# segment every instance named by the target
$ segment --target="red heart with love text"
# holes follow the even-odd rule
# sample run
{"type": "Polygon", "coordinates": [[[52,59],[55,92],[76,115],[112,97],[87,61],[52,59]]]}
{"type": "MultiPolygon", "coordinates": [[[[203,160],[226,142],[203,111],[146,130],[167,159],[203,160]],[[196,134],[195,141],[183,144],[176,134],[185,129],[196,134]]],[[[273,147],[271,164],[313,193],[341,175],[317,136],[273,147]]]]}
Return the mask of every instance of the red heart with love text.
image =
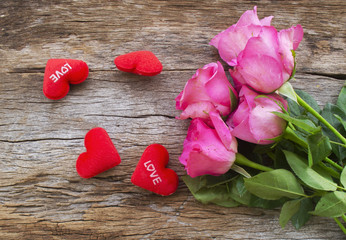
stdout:
{"type": "Polygon", "coordinates": [[[80,154],[77,160],[76,165],[76,169],[79,175],[83,178],[90,178],[99,174],[103,172],[120,164],[121,160],[119,155],[107,132],[102,128],[98,127],[90,130],[85,137],[84,143],[87,151],[80,154]]]}
{"type": "Polygon", "coordinates": [[[152,144],[146,148],[132,176],[131,181],[133,184],[158,194],[166,196],[173,194],[176,190],[178,186],[179,181],[176,172],[171,169],[166,168],[167,163],[168,165],[169,156],[168,152],[165,147],[159,144],[152,144]]]}
{"type": "Polygon", "coordinates": [[[70,88],[69,84],[78,84],[84,81],[87,77],[89,73],[88,67],[86,63],[80,60],[68,59],[49,59],[46,65],[43,84],[43,92],[46,97],[53,100],[57,100],[62,98],[68,94],[70,88]]]}
{"type": "Polygon", "coordinates": [[[162,65],[158,58],[151,52],[149,51],[135,51],[137,52],[132,52],[127,54],[121,55],[115,58],[114,62],[117,68],[122,71],[127,72],[134,73],[140,75],[149,76],[153,76],[159,74],[162,70],[162,65]]]}

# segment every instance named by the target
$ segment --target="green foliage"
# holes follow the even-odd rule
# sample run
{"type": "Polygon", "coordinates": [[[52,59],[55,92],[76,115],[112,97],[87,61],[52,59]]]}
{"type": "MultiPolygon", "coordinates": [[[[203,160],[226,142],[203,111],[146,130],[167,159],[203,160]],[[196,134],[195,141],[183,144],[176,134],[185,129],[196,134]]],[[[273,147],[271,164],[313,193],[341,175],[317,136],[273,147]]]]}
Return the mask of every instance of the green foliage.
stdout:
{"type": "Polygon", "coordinates": [[[331,191],[335,191],[337,188],[337,184],[336,184],[332,181],[329,180],[321,175],[309,166],[306,162],[306,160],[296,154],[292,152],[286,151],[284,149],[284,153],[286,157],[286,159],[293,171],[305,184],[314,189],[318,190],[331,191]]]}
{"type": "Polygon", "coordinates": [[[292,200],[287,202],[283,205],[280,213],[279,222],[282,228],[284,228],[289,220],[299,211],[301,203],[301,200],[299,199],[295,200],[292,200]]]}
{"type": "Polygon", "coordinates": [[[247,143],[243,141],[238,141],[238,151],[251,160],[255,165],[248,164],[236,159],[236,164],[225,174],[217,177],[213,176],[203,176],[195,178],[183,177],[184,181],[196,199],[204,203],[212,203],[228,207],[235,207],[240,205],[270,209],[281,207],[279,223],[284,228],[290,220],[295,228],[299,229],[314,215],[332,218],[341,217],[345,220],[346,208],[346,172],[345,168],[346,160],[346,146],[343,142],[315,113],[319,114],[343,136],[346,136],[346,84],[342,89],[338,98],[336,105],[328,103],[322,110],[311,96],[304,91],[296,90],[297,99],[302,98],[312,109],[304,108],[294,100],[294,91],[291,85],[285,85],[279,90],[288,97],[288,111],[274,113],[288,122],[286,130],[280,137],[276,138],[277,143],[270,145],[256,145],[247,143]],[[264,165],[259,168],[256,164],[264,165]]]}
{"type": "Polygon", "coordinates": [[[311,120],[307,119],[300,119],[292,117],[290,115],[278,112],[273,112],[274,114],[295,125],[295,126],[300,128],[308,132],[309,133],[315,133],[320,131],[320,127],[316,127],[314,123],[311,120]]]}
{"type": "Polygon", "coordinates": [[[346,188],[346,168],[344,168],[342,172],[340,177],[340,181],[344,188],[346,188]]]}
{"type": "Polygon", "coordinates": [[[328,193],[321,198],[317,204],[315,210],[310,213],[312,214],[325,217],[329,217],[333,218],[335,217],[339,217],[345,214],[346,212],[346,192],[336,191],[328,193]]]}
{"type": "MultiPolygon", "coordinates": [[[[334,104],[327,103],[323,110],[321,114],[335,129],[341,133],[341,135],[346,136],[346,131],[342,122],[340,122],[340,119],[344,121],[345,121],[346,117],[346,113],[342,108],[337,105],[332,105],[334,104]]],[[[342,146],[334,144],[332,146],[332,150],[333,152],[337,157],[342,162],[346,160],[346,148],[342,146]]],[[[322,126],[323,133],[332,141],[341,143],[341,141],[336,137],[334,133],[330,131],[331,130],[324,126],[322,126]]]]}
{"type": "Polygon", "coordinates": [[[331,145],[327,136],[323,135],[321,131],[318,132],[313,134],[311,134],[307,137],[308,149],[308,154],[309,166],[311,167],[316,164],[320,163],[323,160],[330,155],[332,149],[331,145]]]}
{"type": "Polygon", "coordinates": [[[299,229],[310,219],[311,215],[309,212],[313,210],[314,206],[312,201],[311,198],[305,198],[300,201],[300,206],[298,210],[291,218],[292,225],[297,229],[299,229]]]}
{"type": "Polygon", "coordinates": [[[252,178],[244,179],[246,189],[255,195],[261,198],[269,200],[276,200],[281,198],[286,197],[294,199],[304,195],[304,191],[294,175],[290,171],[283,169],[279,169],[267,172],[260,173],[253,177],[252,178]]]}
{"type": "MultiPolygon", "coordinates": [[[[321,112],[321,109],[318,104],[313,97],[306,92],[302,90],[297,89],[297,90],[294,91],[309,105],[316,111],[319,113],[321,112]]],[[[303,111],[308,115],[309,113],[304,109],[303,111]]]]}
{"type": "Polygon", "coordinates": [[[286,198],[284,198],[277,200],[269,200],[258,197],[248,191],[244,183],[244,178],[239,176],[239,177],[235,179],[231,182],[229,184],[230,193],[233,199],[243,205],[249,206],[252,207],[258,207],[268,209],[273,209],[278,207],[282,205],[286,200],[286,198]]]}

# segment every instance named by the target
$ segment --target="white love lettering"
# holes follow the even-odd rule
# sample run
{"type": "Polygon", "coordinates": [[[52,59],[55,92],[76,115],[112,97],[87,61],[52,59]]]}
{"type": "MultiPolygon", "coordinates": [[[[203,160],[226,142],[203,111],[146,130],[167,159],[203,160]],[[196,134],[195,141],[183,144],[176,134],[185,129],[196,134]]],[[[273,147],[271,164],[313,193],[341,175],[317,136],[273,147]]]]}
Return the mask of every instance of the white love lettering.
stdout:
{"type": "Polygon", "coordinates": [[[152,177],[158,177],[158,173],[157,175],[156,170],[154,171],[150,174],[150,177],[154,178],[152,177]]]}
{"type": "Polygon", "coordinates": [[[53,74],[49,77],[52,81],[53,79],[53,82],[55,82],[59,79],[53,74]]]}
{"type": "Polygon", "coordinates": [[[65,75],[69,70],[70,69],[71,71],[72,67],[67,63],[61,67],[60,71],[56,70],[55,73],[56,74],[53,74],[49,77],[54,83],[58,81],[59,80],[61,76],[65,75]]]}
{"type": "Polygon", "coordinates": [[[158,183],[162,182],[162,179],[159,177],[158,177],[154,179],[153,180],[154,185],[156,185],[158,183]]]}
{"type": "Polygon", "coordinates": [[[61,68],[61,72],[64,74],[68,72],[68,68],[64,66],[61,68]]]}
{"type": "Polygon", "coordinates": [[[152,180],[153,184],[155,185],[161,182],[162,182],[162,180],[159,175],[158,175],[154,165],[150,162],[152,161],[150,160],[144,163],[144,167],[145,167],[147,171],[152,172],[150,175],[151,178],[155,178],[153,179],[152,180]]]}
{"type": "Polygon", "coordinates": [[[62,77],[63,75],[61,72],[57,71],[55,73],[58,78],[59,78],[59,80],[61,75],[62,77]],[[59,76],[59,75],[60,75],[60,76],[59,76]]]}

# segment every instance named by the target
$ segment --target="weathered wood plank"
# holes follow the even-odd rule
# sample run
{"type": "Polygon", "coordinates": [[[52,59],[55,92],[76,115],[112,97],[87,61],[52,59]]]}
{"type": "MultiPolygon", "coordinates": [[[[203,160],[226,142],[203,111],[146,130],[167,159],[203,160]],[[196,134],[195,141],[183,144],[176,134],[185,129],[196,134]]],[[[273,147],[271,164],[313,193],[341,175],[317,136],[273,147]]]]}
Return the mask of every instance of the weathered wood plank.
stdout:
{"type": "Polygon", "coordinates": [[[334,101],[345,80],[345,58],[346,54],[344,1],[245,1],[241,2],[229,1],[162,1],[60,1],[53,2],[13,1],[0,1],[0,129],[0,229],[0,239],[112,239],[116,237],[132,239],[148,238],[255,239],[341,239],[343,235],[335,223],[325,218],[312,218],[308,225],[297,231],[290,225],[281,230],[278,223],[279,211],[239,207],[230,209],[209,205],[203,205],[195,201],[182,182],[179,186],[177,193],[169,197],[156,196],[131,184],[130,177],[145,147],[154,142],[163,144],[171,154],[169,166],[182,176],[185,172],[178,160],[189,121],[177,121],[174,99],[197,68],[209,62],[218,60],[217,51],[207,44],[213,36],[235,22],[244,11],[258,5],[259,16],[275,15],[273,24],[280,29],[299,23],[303,25],[306,34],[297,54],[299,59],[296,80],[292,82],[295,87],[310,92],[322,105],[328,101],[334,101]],[[85,150],[83,144],[85,132],[96,126],[105,127],[122,157],[122,164],[89,180],[80,179],[74,168],[76,157],[85,150]],[[42,90],[42,81],[45,64],[48,58],[80,58],[87,62],[91,70],[90,75],[84,83],[72,87],[68,95],[59,101],[52,101],[44,97],[42,90]],[[141,77],[117,71],[112,61],[116,55],[140,49],[153,50],[165,66],[163,72],[156,77],[141,77]]]}
{"type": "Polygon", "coordinates": [[[148,1],[64,1],[40,3],[13,1],[1,1],[0,6],[1,45],[0,57],[7,60],[0,63],[0,71],[29,71],[33,69],[42,69],[49,58],[76,58],[85,60],[93,70],[105,70],[114,69],[112,61],[116,55],[140,49],[146,49],[154,51],[163,62],[165,70],[190,69],[195,69],[218,58],[216,51],[208,44],[212,37],[237,21],[239,17],[245,10],[253,8],[254,4],[258,5],[258,12],[260,17],[274,15],[273,25],[280,29],[287,28],[292,25],[301,24],[305,31],[304,39],[297,53],[299,60],[299,71],[306,72],[322,73],[334,75],[344,75],[346,67],[344,59],[345,53],[346,17],[344,13],[346,6],[345,1],[262,1],[253,3],[252,1],[235,2],[225,1],[214,1],[212,5],[207,1],[148,1]]]}
{"type": "MultiPolygon", "coordinates": [[[[0,174],[2,211],[1,219],[6,219],[6,224],[0,221],[3,230],[9,237],[18,233],[18,229],[13,227],[16,221],[24,221],[30,230],[37,230],[36,236],[44,236],[53,233],[74,239],[79,234],[85,234],[92,239],[115,236],[131,237],[135,238],[149,236],[157,238],[168,236],[172,238],[184,238],[186,234],[201,232],[203,237],[211,236],[222,238],[223,235],[237,239],[257,236],[259,230],[263,231],[263,236],[274,239],[294,233],[298,239],[304,236],[326,236],[339,233],[335,224],[326,219],[316,218],[300,232],[296,232],[290,227],[282,231],[278,226],[278,212],[244,208],[226,209],[214,206],[205,206],[195,202],[181,182],[177,194],[167,198],[155,196],[132,185],[130,181],[130,177],[145,146],[155,142],[165,145],[170,153],[171,160],[169,166],[183,176],[184,171],[178,160],[186,133],[188,121],[179,121],[173,118],[177,113],[174,109],[174,98],[185,83],[180,78],[188,79],[194,72],[165,72],[154,78],[138,77],[123,73],[105,72],[94,72],[86,82],[73,88],[67,97],[58,102],[46,99],[41,92],[42,73],[18,73],[6,74],[2,81],[1,100],[5,107],[1,108],[0,139],[3,154],[0,158],[0,174]],[[118,167],[89,180],[83,180],[77,174],[74,167],[75,161],[79,154],[84,151],[83,140],[86,131],[97,126],[102,126],[108,131],[124,161],[118,167]],[[329,230],[323,229],[315,230],[321,225],[328,225],[329,230]],[[168,87],[170,82],[175,82],[177,88],[168,87]],[[247,225],[250,221],[253,230],[249,232],[247,225]],[[12,79],[17,79],[17,86],[12,85],[12,79]],[[37,231],[41,228],[50,230],[37,231]],[[22,96],[17,99],[13,96],[22,96]],[[82,230],[87,227],[89,231],[82,230]],[[97,222],[102,222],[102,227],[97,222]]],[[[322,96],[319,89],[334,90],[344,83],[331,78],[298,74],[295,84],[297,88],[302,88],[305,82],[310,81],[310,92],[321,101],[334,100],[337,93],[322,96]]],[[[20,236],[24,236],[25,232],[20,231],[20,236]]]]}

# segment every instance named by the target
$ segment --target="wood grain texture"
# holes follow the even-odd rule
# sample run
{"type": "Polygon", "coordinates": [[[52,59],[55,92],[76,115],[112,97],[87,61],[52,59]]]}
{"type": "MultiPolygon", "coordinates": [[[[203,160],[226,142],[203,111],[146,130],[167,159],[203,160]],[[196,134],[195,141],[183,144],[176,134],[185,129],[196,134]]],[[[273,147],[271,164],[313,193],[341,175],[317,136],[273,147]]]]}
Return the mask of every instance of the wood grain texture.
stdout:
{"type": "Polygon", "coordinates": [[[189,122],[177,120],[174,99],[197,69],[210,62],[220,60],[216,50],[207,44],[213,36],[237,21],[243,12],[257,5],[260,17],[274,15],[273,25],[279,29],[286,28],[299,23],[304,27],[305,36],[297,52],[298,63],[296,79],[293,85],[312,94],[320,105],[334,101],[346,78],[346,28],[345,1],[225,1],[129,1],[19,1],[1,0],[0,5],[0,215],[0,239],[176,239],[190,238],[211,239],[340,239],[344,237],[334,222],[325,218],[313,217],[307,225],[297,232],[290,224],[283,230],[278,224],[279,211],[240,207],[228,209],[212,205],[204,205],[195,201],[182,182],[174,195],[167,197],[156,196],[131,184],[130,178],[145,147],[153,143],[159,143],[165,146],[170,154],[169,167],[175,170],[181,177],[185,171],[178,160],[189,122]],[[87,131],[96,126],[105,128],[115,144],[123,161],[117,167],[88,180],[81,179],[75,171],[75,162],[79,154],[84,151],[83,139],[87,131]],[[72,58],[84,60],[89,65],[90,75],[84,83],[72,87],[68,95],[59,101],[51,101],[43,96],[42,83],[45,64],[49,58],[72,58]],[[143,49],[153,51],[163,63],[164,69],[160,75],[153,77],[136,76],[118,71],[112,61],[116,55],[143,49]]]}

